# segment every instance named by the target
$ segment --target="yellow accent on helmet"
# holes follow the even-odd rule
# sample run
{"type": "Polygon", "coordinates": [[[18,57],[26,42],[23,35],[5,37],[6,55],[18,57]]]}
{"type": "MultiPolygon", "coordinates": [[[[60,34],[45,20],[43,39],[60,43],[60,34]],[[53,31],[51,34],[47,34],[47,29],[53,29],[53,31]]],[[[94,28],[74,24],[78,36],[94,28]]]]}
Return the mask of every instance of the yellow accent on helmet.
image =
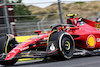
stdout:
{"type": "Polygon", "coordinates": [[[67,15],[68,17],[73,16],[78,16],[78,14],[69,14],[67,15]]]}

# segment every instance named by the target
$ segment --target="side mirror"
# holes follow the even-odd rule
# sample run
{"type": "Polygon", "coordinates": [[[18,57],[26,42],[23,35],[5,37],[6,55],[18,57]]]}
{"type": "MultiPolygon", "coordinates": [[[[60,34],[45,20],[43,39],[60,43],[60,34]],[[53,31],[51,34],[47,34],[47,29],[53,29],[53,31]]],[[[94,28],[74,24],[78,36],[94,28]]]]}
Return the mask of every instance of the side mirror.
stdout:
{"type": "Polygon", "coordinates": [[[34,33],[37,33],[39,35],[41,32],[41,30],[35,30],[34,33]]]}

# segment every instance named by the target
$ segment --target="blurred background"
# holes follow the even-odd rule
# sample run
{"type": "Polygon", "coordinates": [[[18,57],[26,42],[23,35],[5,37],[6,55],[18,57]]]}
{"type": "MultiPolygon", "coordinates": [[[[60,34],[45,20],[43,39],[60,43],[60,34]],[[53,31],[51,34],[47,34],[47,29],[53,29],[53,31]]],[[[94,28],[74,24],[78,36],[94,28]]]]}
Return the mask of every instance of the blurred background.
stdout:
{"type": "Polygon", "coordinates": [[[34,30],[42,30],[40,31],[45,32],[50,31],[50,26],[53,24],[57,24],[66,23],[66,19],[69,18],[65,16],[68,14],[73,13],[73,14],[77,13],[79,15],[76,17],[81,17],[89,19],[95,21],[96,18],[99,17],[100,13],[100,1],[98,0],[0,0],[0,37],[3,36],[8,33],[8,34],[12,34],[16,36],[20,36],[35,35],[34,30]]]}

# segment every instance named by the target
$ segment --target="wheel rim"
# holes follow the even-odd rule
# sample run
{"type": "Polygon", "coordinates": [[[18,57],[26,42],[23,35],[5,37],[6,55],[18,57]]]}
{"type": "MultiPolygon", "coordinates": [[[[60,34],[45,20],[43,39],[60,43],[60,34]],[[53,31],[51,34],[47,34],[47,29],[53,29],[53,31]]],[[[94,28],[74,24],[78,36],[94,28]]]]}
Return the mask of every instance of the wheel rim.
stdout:
{"type": "Polygon", "coordinates": [[[64,50],[63,50],[65,54],[65,55],[69,54],[71,49],[71,45],[69,41],[65,41],[64,46],[64,50]]]}
{"type": "Polygon", "coordinates": [[[71,42],[67,41],[65,43],[65,48],[66,50],[70,50],[70,43],[71,42]]]}

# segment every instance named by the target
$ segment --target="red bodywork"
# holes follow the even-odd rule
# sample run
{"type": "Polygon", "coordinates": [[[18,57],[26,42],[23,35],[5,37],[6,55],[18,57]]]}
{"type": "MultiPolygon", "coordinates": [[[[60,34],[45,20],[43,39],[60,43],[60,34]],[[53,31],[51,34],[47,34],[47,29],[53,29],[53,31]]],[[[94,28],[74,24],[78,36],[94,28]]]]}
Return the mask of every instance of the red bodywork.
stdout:
{"type": "MultiPolygon", "coordinates": [[[[74,27],[68,27],[69,28],[66,30],[65,28],[67,28],[67,27],[65,27],[64,28],[65,30],[62,31],[68,32],[71,36],[72,35],[73,38],[75,42],[75,46],[80,48],[89,49],[87,50],[100,48],[100,33],[99,26],[100,24],[96,22],[86,19],[82,19],[84,20],[80,22],[78,22],[79,18],[71,18],[67,20],[67,24],[68,23],[70,19],[72,23],[72,24],[76,26],[74,27]],[[88,43],[89,38],[93,41],[92,45],[90,45],[88,44],[89,42],[88,43]]],[[[5,60],[9,60],[16,56],[17,54],[27,49],[41,46],[46,46],[47,44],[48,43],[43,44],[45,43],[41,44],[36,45],[38,44],[36,44],[38,40],[39,41],[44,40],[42,42],[48,41],[47,40],[49,36],[52,31],[51,29],[50,33],[38,35],[37,36],[27,40],[27,41],[24,42],[20,44],[9,52],[5,59],[5,60]],[[28,45],[33,44],[35,45],[30,46],[28,45]]],[[[57,29],[60,30],[61,30],[61,26],[60,28],[57,29]]],[[[91,44],[91,42],[89,43],[91,44]]]]}
{"type": "MultiPolygon", "coordinates": [[[[85,49],[97,49],[97,48],[100,48],[100,40],[99,39],[100,39],[100,30],[99,30],[99,23],[93,21],[90,21],[91,20],[83,19],[84,24],[83,25],[80,24],[80,25],[78,25],[79,29],[74,30],[73,32],[72,30],[69,30],[68,33],[70,33],[71,35],[74,35],[74,36],[77,35],[78,37],[77,38],[74,38],[75,44],[76,47],[86,48],[85,49]],[[89,36],[93,36],[94,39],[95,40],[95,43],[93,47],[89,47],[89,44],[87,42],[89,36]],[[96,26],[96,25],[98,25],[96,26]],[[98,26],[98,27],[97,27],[98,26]]],[[[78,18],[76,18],[76,21],[78,18]]],[[[77,24],[78,24],[78,23],[77,24]]]]}

